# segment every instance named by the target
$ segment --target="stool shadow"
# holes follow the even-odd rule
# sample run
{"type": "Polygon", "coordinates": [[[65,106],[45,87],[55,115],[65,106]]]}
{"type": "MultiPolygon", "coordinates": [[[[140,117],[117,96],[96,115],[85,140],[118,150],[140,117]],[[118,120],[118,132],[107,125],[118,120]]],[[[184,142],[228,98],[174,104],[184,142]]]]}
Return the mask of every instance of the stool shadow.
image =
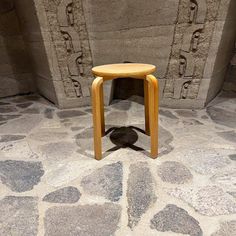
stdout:
{"type": "Polygon", "coordinates": [[[106,156],[112,152],[117,150],[121,148],[129,148],[136,151],[139,151],[147,155],[149,155],[149,152],[142,148],[135,145],[135,144],[138,140],[139,136],[138,137],[138,132],[145,134],[145,132],[144,130],[134,126],[130,126],[126,127],[127,126],[124,126],[120,127],[113,127],[108,129],[105,133],[106,136],[109,135],[110,140],[115,146],[105,151],[104,156],[106,156]]]}

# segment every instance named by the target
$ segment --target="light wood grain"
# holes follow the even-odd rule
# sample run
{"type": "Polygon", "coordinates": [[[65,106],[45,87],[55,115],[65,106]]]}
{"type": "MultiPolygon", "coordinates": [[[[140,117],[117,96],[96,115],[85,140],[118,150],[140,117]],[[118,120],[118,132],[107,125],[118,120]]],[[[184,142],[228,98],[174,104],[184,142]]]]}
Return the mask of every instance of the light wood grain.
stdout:
{"type": "Polygon", "coordinates": [[[94,134],[94,146],[95,158],[100,161],[102,157],[102,138],[105,134],[105,127],[103,93],[103,82],[109,80],[124,77],[136,78],[144,80],[144,88],[145,110],[145,126],[146,134],[150,135],[151,141],[151,157],[156,158],[158,154],[158,89],[158,81],[151,73],[155,71],[156,67],[152,65],[144,64],[140,64],[129,63],[125,64],[114,64],[95,67],[93,69],[93,73],[98,77],[93,81],[92,88],[92,100],[93,112],[94,134]]]}
{"type": "Polygon", "coordinates": [[[108,80],[112,78],[119,78],[126,77],[139,78],[143,79],[146,75],[153,73],[156,69],[157,68],[153,65],[146,64],[132,63],[126,63],[122,64],[114,64],[98,66],[93,68],[92,71],[95,76],[99,76],[104,77],[104,80],[108,80]]]}
{"type": "Polygon", "coordinates": [[[97,160],[101,160],[102,156],[102,111],[101,107],[103,107],[103,104],[101,103],[102,99],[101,100],[102,94],[101,93],[103,81],[103,79],[102,77],[98,77],[93,81],[92,88],[92,102],[93,114],[94,134],[94,147],[95,157],[97,160]]]}
{"type": "Polygon", "coordinates": [[[145,78],[148,82],[149,86],[148,85],[149,103],[149,117],[150,127],[151,147],[151,156],[152,158],[156,158],[158,154],[158,81],[153,75],[149,75],[145,78]]]}

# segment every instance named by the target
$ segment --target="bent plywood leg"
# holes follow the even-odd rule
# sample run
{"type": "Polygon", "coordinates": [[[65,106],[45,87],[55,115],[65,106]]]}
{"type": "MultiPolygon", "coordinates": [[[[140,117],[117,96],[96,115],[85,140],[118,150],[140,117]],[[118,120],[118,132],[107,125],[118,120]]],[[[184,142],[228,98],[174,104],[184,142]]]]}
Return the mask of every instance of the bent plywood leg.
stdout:
{"type": "Polygon", "coordinates": [[[101,119],[101,129],[102,137],[105,136],[105,125],[104,110],[104,99],[103,86],[103,82],[100,87],[100,109],[101,113],[100,111],[101,119]]]}
{"type": "Polygon", "coordinates": [[[148,86],[148,82],[145,77],[144,82],[144,98],[145,114],[145,130],[147,135],[150,135],[150,130],[149,115],[149,99],[148,86]]]}
{"type": "Polygon", "coordinates": [[[156,158],[158,154],[158,81],[153,75],[149,75],[145,78],[148,82],[149,102],[149,117],[150,127],[151,147],[151,156],[152,158],[156,158]]]}
{"type": "Polygon", "coordinates": [[[94,147],[95,157],[98,161],[99,160],[102,158],[102,114],[101,105],[102,107],[101,100],[101,91],[103,82],[103,78],[102,77],[98,77],[93,81],[92,86],[92,100],[93,114],[94,134],[94,147]]]}

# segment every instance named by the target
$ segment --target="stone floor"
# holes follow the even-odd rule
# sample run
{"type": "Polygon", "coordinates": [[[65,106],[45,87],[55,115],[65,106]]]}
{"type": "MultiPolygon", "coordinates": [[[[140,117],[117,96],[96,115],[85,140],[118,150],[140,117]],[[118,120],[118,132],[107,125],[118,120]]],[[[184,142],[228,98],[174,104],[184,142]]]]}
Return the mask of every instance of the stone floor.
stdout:
{"type": "Polygon", "coordinates": [[[107,236],[111,235],[124,236],[181,235],[232,236],[236,234],[236,94],[222,94],[205,110],[182,110],[160,109],[159,158],[155,160],[149,159],[149,138],[144,133],[144,124],[143,107],[140,102],[118,101],[106,108],[106,124],[107,134],[103,141],[104,159],[100,161],[93,160],[92,122],[91,108],[60,110],[36,95],[9,98],[0,100],[0,236],[29,236],[37,235],[60,236],[107,236]]]}

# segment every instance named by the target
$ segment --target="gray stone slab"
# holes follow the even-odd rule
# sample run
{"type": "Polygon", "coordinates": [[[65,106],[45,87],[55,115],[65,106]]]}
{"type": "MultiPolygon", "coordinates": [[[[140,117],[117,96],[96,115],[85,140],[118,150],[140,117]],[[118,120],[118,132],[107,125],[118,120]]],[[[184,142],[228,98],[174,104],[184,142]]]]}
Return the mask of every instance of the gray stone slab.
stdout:
{"type": "Polygon", "coordinates": [[[186,234],[190,235],[191,236],[200,236],[204,235],[198,221],[196,219],[189,215],[187,211],[182,208],[175,206],[177,205],[169,204],[162,210],[155,215],[154,216],[151,221],[151,227],[152,229],[156,229],[157,231],[166,232],[170,231],[175,233],[186,234]]]}
{"type": "Polygon", "coordinates": [[[54,114],[54,109],[50,108],[46,108],[44,112],[44,114],[45,118],[50,119],[52,119],[54,114]]]}
{"type": "Polygon", "coordinates": [[[31,197],[11,196],[7,196],[0,200],[0,207],[1,211],[0,218],[0,235],[5,236],[9,235],[14,236],[37,236],[38,232],[38,219],[39,219],[37,203],[37,198],[31,197]]]}
{"type": "Polygon", "coordinates": [[[40,109],[38,108],[29,108],[25,110],[20,113],[27,114],[39,114],[40,113],[40,109]]]}
{"type": "Polygon", "coordinates": [[[140,162],[136,164],[132,164],[130,167],[130,172],[128,182],[127,194],[128,204],[128,226],[133,229],[136,226],[140,220],[142,216],[153,204],[156,200],[157,199],[154,191],[155,187],[154,181],[151,173],[147,164],[148,163],[142,162],[140,162]]]}
{"type": "Polygon", "coordinates": [[[29,95],[27,96],[19,96],[11,100],[11,102],[19,104],[20,103],[22,103],[34,101],[38,101],[42,98],[38,95],[29,95]]]}
{"type": "Polygon", "coordinates": [[[39,131],[35,133],[30,134],[29,137],[29,138],[37,141],[45,142],[49,143],[47,142],[52,142],[59,141],[65,139],[68,135],[68,133],[67,132],[63,132],[51,130],[46,130],[48,131],[39,131]]]}
{"type": "Polygon", "coordinates": [[[24,135],[0,135],[0,143],[3,142],[8,142],[20,140],[24,139],[26,136],[24,135]]]}
{"type": "Polygon", "coordinates": [[[216,107],[209,107],[208,106],[207,111],[208,114],[215,123],[226,126],[232,128],[236,128],[236,121],[235,116],[236,118],[236,112],[234,112],[223,109],[216,107]]]}
{"type": "MultiPolygon", "coordinates": [[[[231,131],[217,132],[218,135],[226,140],[231,142],[236,143],[236,132],[233,130],[231,131]]],[[[235,118],[236,120],[236,117],[235,118]]]]}
{"type": "Polygon", "coordinates": [[[0,129],[0,134],[1,132],[4,133],[12,134],[19,133],[29,133],[33,128],[39,124],[42,119],[40,116],[28,116],[17,119],[11,121],[6,124],[1,126],[0,129]]]}
{"type": "Polygon", "coordinates": [[[81,194],[77,188],[72,186],[68,186],[70,187],[65,187],[52,192],[43,197],[43,201],[44,201],[52,203],[75,203],[79,201],[81,194]]]}
{"type": "Polygon", "coordinates": [[[111,201],[118,201],[122,195],[122,191],[123,183],[122,185],[123,178],[123,174],[122,163],[118,162],[113,164],[103,166],[103,167],[96,170],[89,175],[84,177],[81,182],[81,185],[86,193],[88,193],[94,195],[102,196],[111,201]]]}
{"type": "Polygon", "coordinates": [[[27,108],[33,104],[32,102],[28,102],[24,103],[18,104],[16,106],[23,109],[26,108],[27,108]]]}
{"type": "Polygon", "coordinates": [[[168,118],[176,120],[177,118],[178,120],[178,117],[174,115],[171,111],[167,110],[159,109],[159,114],[168,118]]]}
{"type": "Polygon", "coordinates": [[[187,118],[192,118],[197,116],[197,112],[194,110],[175,110],[175,111],[179,116],[187,118]]]}
{"type": "Polygon", "coordinates": [[[232,166],[232,168],[224,170],[223,170],[219,173],[216,174],[210,178],[210,180],[228,192],[236,192],[236,168],[233,168],[232,166]]]}
{"type": "Polygon", "coordinates": [[[190,189],[177,188],[170,190],[166,191],[172,196],[174,196],[186,202],[191,206],[198,212],[203,215],[210,216],[226,215],[235,214],[236,212],[236,203],[231,196],[223,191],[220,187],[216,186],[204,186],[206,187],[196,188],[198,189],[188,188],[190,189]]]}
{"type": "Polygon", "coordinates": [[[236,154],[231,154],[233,155],[229,155],[229,157],[232,161],[236,161],[236,154]]]}
{"type": "Polygon", "coordinates": [[[126,111],[130,109],[132,105],[131,102],[132,101],[126,100],[114,100],[113,102],[112,100],[111,108],[118,110],[126,111]]]}
{"type": "Polygon", "coordinates": [[[10,105],[10,103],[4,102],[0,102],[0,106],[6,105],[10,105]]]}
{"type": "Polygon", "coordinates": [[[2,121],[6,121],[18,118],[22,115],[0,115],[0,123],[2,121]]]}
{"type": "Polygon", "coordinates": [[[195,126],[196,125],[203,125],[203,123],[198,120],[194,119],[186,119],[188,120],[184,120],[182,121],[184,125],[189,125],[187,126],[191,125],[195,126]]]}
{"type": "Polygon", "coordinates": [[[223,222],[220,224],[220,229],[214,233],[210,235],[213,236],[232,236],[236,235],[236,222],[234,219],[233,221],[229,221],[223,222]]]}
{"type": "Polygon", "coordinates": [[[185,154],[181,158],[181,160],[187,164],[189,166],[195,171],[198,173],[205,175],[214,174],[218,171],[230,164],[230,161],[225,154],[224,156],[223,151],[222,149],[220,154],[219,150],[210,149],[191,149],[185,154]]]}
{"type": "Polygon", "coordinates": [[[159,166],[157,171],[159,176],[162,180],[162,181],[167,182],[174,184],[183,184],[190,181],[193,177],[191,173],[186,166],[178,162],[172,161],[166,161],[159,166]]]}
{"type": "Polygon", "coordinates": [[[81,116],[86,115],[86,113],[78,110],[65,110],[57,112],[57,116],[61,119],[70,118],[81,116]]]}
{"type": "Polygon", "coordinates": [[[75,151],[76,150],[76,146],[74,143],[70,142],[66,142],[60,141],[62,142],[50,143],[40,146],[40,149],[44,157],[48,160],[58,160],[69,159],[75,151]]]}
{"type": "Polygon", "coordinates": [[[207,120],[210,118],[206,115],[204,115],[200,117],[203,118],[201,119],[207,120]]]}
{"type": "Polygon", "coordinates": [[[29,162],[21,161],[8,160],[4,161],[0,161],[0,176],[2,183],[9,187],[12,191],[21,192],[23,192],[28,191],[33,189],[33,187],[39,183],[42,176],[43,176],[44,172],[41,162],[29,162]]]}
{"type": "Polygon", "coordinates": [[[77,131],[79,131],[85,128],[83,127],[78,127],[74,126],[76,127],[71,127],[71,131],[76,132],[77,131]]]}
{"type": "Polygon", "coordinates": [[[47,210],[44,220],[45,228],[45,236],[63,236],[67,235],[74,236],[90,236],[94,235],[99,236],[107,236],[114,235],[116,230],[117,230],[121,212],[121,207],[118,205],[110,203],[106,203],[102,205],[88,205],[68,207],[54,207],[47,210]]]}
{"type": "Polygon", "coordinates": [[[17,111],[16,107],[12,106],[0,106],[0,113],[6,113],[17,112],[17,111]]]}

